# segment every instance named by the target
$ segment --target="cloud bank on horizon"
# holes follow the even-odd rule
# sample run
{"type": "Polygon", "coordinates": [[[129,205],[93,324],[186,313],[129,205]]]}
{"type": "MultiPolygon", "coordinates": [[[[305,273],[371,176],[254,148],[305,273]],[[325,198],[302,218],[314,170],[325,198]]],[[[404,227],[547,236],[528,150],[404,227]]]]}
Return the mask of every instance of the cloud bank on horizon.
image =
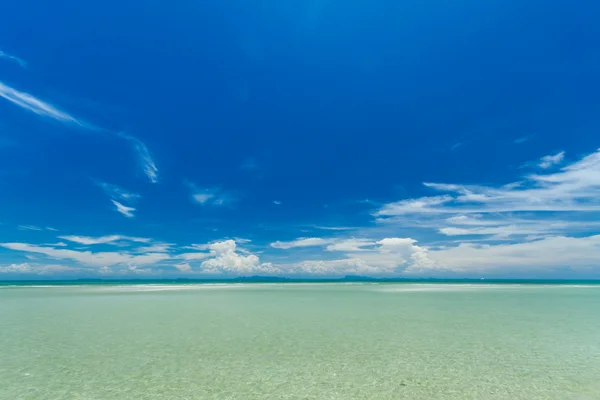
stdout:
{"type": "MultiPolygon", "coordinates": [[[[0,280],[33,277],[226,277],[256,275],[303,277],[373,276],[378,277],[457,277],[600,278],[600,119],[596,114],[600,101],[600,57],[593,44],[600,37],[590,8],[563,2],[534,21],[529,19],[521,1],[501,12],[484,4],[454,9],[441,22],[406,3],[391,11],[376,3],[361,11],[332,4],[317,10],[301,2],[274,8],[246,7],[244,25],[237,20],[236,5],[198,6],[187,11],[188,18],[160,19],[178,25],[157,30],[158,16],[127,14],[134,27],[107,22],[101,13],[66,11],[39,22],[46,35],[29,41],[23,19],[27,6],[17,4],[1,29],[7,42],[0,44],[0,187],[4,197],[0,213],[0,280]],[[577,36],[587,37],[567,49],[560,43],[577,36]],[[560,20],[561,30],[544,36],[560,20]],[[473,12],[489,24],[474,23],[473,12]]],[[[111,0],[101,6],[108,13],[119,5],[111,0]]]]}

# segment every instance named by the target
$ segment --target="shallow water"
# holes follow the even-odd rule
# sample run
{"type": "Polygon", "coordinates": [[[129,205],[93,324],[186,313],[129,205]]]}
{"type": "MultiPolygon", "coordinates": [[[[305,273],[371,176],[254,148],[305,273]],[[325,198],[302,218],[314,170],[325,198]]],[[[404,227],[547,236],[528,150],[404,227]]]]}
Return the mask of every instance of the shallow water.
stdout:
{"type": "Polygon", "coordinates": [[[600,391],[600,285],[461,285],[439,284],[370,284],[318,284],[120,285],[49,287],[3,287],[0,291],[0,399],[352,399],[599,399],[600,391]]]}

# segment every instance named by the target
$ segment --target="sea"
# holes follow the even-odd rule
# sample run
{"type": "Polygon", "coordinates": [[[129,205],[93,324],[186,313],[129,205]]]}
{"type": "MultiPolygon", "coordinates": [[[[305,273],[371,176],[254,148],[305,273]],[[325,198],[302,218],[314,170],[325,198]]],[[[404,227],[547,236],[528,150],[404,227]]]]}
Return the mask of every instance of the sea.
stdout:
{"type": "Polygon", "coordinates": [[[135,282],[8,282],[0,284],[0,400],[113,399],[212,399],[216,400],[293,399],[351,399],[472,400],[600,399],[600,284],[580,282],[493,283],[483,282],[321,282],[225,283],[135,282]]]}

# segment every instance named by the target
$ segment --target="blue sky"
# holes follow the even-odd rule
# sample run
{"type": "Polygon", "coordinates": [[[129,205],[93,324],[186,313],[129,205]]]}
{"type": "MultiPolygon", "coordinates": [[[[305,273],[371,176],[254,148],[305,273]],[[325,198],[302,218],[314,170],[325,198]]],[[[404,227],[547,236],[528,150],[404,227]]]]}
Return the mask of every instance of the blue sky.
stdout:
{"type": "Polygon", "coordinates": [[[122,1],[41,3],[27,0],[0,5],[0,279],[35,277],[195,277],[253,275],[316,276],[368,275],[373,276],[513,277],[600,277],[600,98],[599,5],[588,3],[525,1],[336,1],[330,0],[195,2],[122,1]]]}

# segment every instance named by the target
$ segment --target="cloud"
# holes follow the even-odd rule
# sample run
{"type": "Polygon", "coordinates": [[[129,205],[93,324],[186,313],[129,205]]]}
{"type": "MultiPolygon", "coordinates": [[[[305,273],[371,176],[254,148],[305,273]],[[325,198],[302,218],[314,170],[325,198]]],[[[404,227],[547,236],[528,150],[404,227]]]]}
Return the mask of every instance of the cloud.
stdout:
{"type": "Polygon", "coordinates": [[[273,200],[273,203],[276,205],[280,205],[283,203],[281,201],[273,200]]]}
{"type": "Polygon", "coordinates": [[[156,243],[148,246],[144,246],[136,248],[135,252],[139,253],[158,252],[166,253],[170,251],[172,245],[168,243],[156,243]]]}
{"type": "Polygon", "coordinates": [[[158,170],[147,146],[139,139],[133,136],[120,132],[111,132],[105,129],[97,127],[89,123],[83,121],[62,110],[27,93],[18,91],[0,81],[0,96],[20,107],[41,116],[53,119],[67,125],[76,126],[90,130],[115,135],[130,142],[134,148],[140,164],[145,174],[152,183],[158,182],[158,170]]]}
{"type": "Polygon", "coordinates": [[[600,234],[586,237],[579,237],[555,236],[527,242],[490,245],[484,245],[473,243],[462,243],[458,246],[429,252],[431,257],[442,261],[448,270],[467,275],[490,273],[498,275],[530,273],[535,274],[543,270],[550,272],[557,271],[564,271],[564,269],[584,271],[598,271],[598,260],[600,260],[600,234]]]}
{"type": "Polygon", "coordinates": [[[560,152],[553,155],[548,155],[541,158],[539,164],[537,165],[541,168],[546,169],[561,163],[563,161],[565,152],[563,151],[560,152]]]}
{"type": "Polygon", "coordinates": [[[535,137],[535,135],[531,134],[533,135],[529,135],[515,139],[513,142],[515,144],[522,144],[528,141],[529,141],[535,137]]]}
{"type": "Polygon", "coordinates": [[[194,184],[190,182],[186,181],[185,184],[190,189],[192,201],[196,203],[203,206],[221,206],[230,203],[236,200],[232,195],[217,187],[209,188],[199,188],[194,184]]]}
{"type": "Polygon", "coordinates": [[[270,244],[271,247],[281,249],[288,249],[302,247],[321,246],[330,243],[331,241],[326,239],[318,238],[300,238],[293,241],[285,242],[277,241],[270,244]]]}
{"type": "Polygon", "coordinates": [[[353,227],[335,226],[326,226],[312,225],[311,227],[315,229],[333,231],[343,231],[357,229],[353,227]]]}
{"type": "Polygon", "coordinates": [[[0,50],[0,59],[4,59],[16,63],[22,67],[25,68],[27,67],[27,62],[24,60],[18,57],[9,54],[0,50]]]}
{"type": "Polygon", "coordinates": [[[181,263],[179,264],[174,264],[173,266],[178,270],[181,272],[191,272],[192,270],[192,268],[189,263],[181,263]]]}
{"type": "Polygon", "coordinates": [[[103,189],[108,196],[116,200],[121,200],[127,202],[133,202],[137,200],[142,196],[136,193],[130,192],[116,185],[101,181],[95,181],[96,185],[103,189]]]}
{"type": "Polygon", "coordinates": [[[236,252],[236,242],[232,239],[219,242],[211,243],[209,247],[211,258],[201,263],[202,268],[202,272],[209,274],[229,274],[233,275],[256,274],[276,274],[282,271],[268,263],[260,263],[259,259],[255,254],[241,255],[236,252]]]}
{"type": "Polygon", "coordinates": [[[141,197],[140,195],[126,190],[116,185],[100,181],[96,181],[96,184],[103,189],[106,194],[111,198],[111,202],[116,206],[116,211],[120,213],[129,218],[133,218],[134,216],[133,212],[137,209],[133,207],[123,204],[122,202],[130,203],[134,203],[141,197]]]}
{"type": "Polygon", "coordinates": [[[30,94],[18,91],[8,86],[2,82],[0,82],[0,96],[18,106],[35,114],[53,119],[68,125],[75,125],[80,127],[91,128],[91,126],[77,119],[71,115],[55,107],[50,104],[36,98],[30,94]]]}
{"type": "Polygon", "coordinates": [[[365,247],[369,247],[376,244],[373,240],[367,239],[359,239],[352,238],[348,239],[338,240],[331,244],[326,247],[326,251],[334,251],[353,252],[366,251],[365,247]]]}
{"type": "Polygon", "coordinates": [[[151,183],[158,183],[158,169],[149,150],[145,144],[139,139],[133,136],[126,134],[122,132],[118,132],[117,135],[131,143],[138,158],[139,163],[145,175],[147,176],[151,183]]]}
{"type": "Polygon", "coordinates": [[[463,145],[461,144],[463,143],[457,142],[459,143],[456,143],[452,146],[450,150],[452,151],[456,150],[463,145]]]}
{"type": "MultiPolygon", "coordinates": [[[[341,246],[340,251],[343,247],[349,248],[345,258],[330,260],[311,260],[303,261],[288,267],[289,273],[296,274],[331,276],[347,275],[396,276],[404,274],[412,274],[426,270],[444,270],[443,264],[430,258],[426,248],[416,245],[416,240],[409,238],[385,238],[378,241],[361,240],[359,245],[350,246],[350,241],[346,240],[347,246],[341,246]]],[[[342,240],[337,243],[344,243],[342,240]]]]}
{"type": "Polygon", "coordinates": [[[177,255],[177,258],[180,258],[189,261],[205,259],[211,256],[211,254],[209,253],[195,252],[190,252],[188,253],[182,253],[177,255]]]}
{"type": "Polygon", "coordinates": [[[117,212],[118,212],[129,218],[133,218],[134,214],[133,213],[136,209],[133,207],[126,206],[119,202],[115,200],[111,200],[112,202],[116,207],[117,212]]]}
{"type": "Polygon", "coordinates": [[[133,254],[125,252],[102,252],[80,251],[65,249],[58,249],[51,247],[47,247],[24,243],[0,243],[0,246],[11,250],[37,254],[42,254],[52,259],[67,260],[71,260],[86,266],[98,267],[111,266],[119,264],[134,265],[151,265],[170,258],[169,254],[161,253],[133,254]]]}
{"type": "Polygon", "coordinates": [[[18,228],[20,230],[39,231],[45,231],[43,230],[52,231],[57,231],[57,229],[50,227],[40,227],[33,225],[19,225],[18,228]]]}
{"type": "Polygon", "coordinates": [[[73,272],[81,271],[81,268],[70,267],[66,266],[58,265],[48,265],[38,264],[23,263],[19,264],[13,264],[0,266],[0,274],[23,274],[46,275],[50,275],[58,273],[73,272]]]}
{"type": "MultiPolygon", "coordinates": [[[[151,239],[145,238],[136,237],[119,235],[111,235],[96,237],[85,236],[69,235],[59,236],[59,238],[65,240],[80,244],[86,245],[107,244],[113,244],[117,242],[125,241],[143,243],[147,243],[151,241],[151,239]]],[[[64,242],[55,245],[65,246],[64,242]]]]}
{"type": "Polygon", "coordinates": [[[437,191],[451,193],[439,196],[412,199],[386,204],[374,213],[379,217],[386,217],[410,214],[415,215],[419,214],[488,213],[529,212],[583,212],[600,211],[600,150],[569,165],[554,173],[531,175],[525,177],[523,181],[515,182],[499,187],[479,185],[424,183],[428,187],[437,191]]]}

